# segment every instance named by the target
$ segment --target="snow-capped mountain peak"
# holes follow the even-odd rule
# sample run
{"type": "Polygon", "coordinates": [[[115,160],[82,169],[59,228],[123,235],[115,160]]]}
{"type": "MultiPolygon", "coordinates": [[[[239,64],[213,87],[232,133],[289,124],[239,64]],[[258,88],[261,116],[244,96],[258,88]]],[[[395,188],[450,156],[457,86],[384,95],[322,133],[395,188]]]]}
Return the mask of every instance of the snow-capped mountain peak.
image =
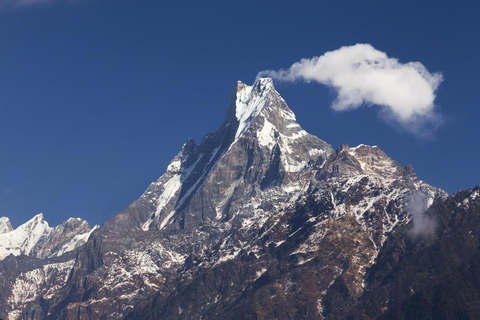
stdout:
{"type": "Polygon", "coordinates": [[[3,259],[10,254],[16,255],[24,254],[28,255],[40,239],[49,235],[52,229],[44,219],[43,214],[38,214],[28,221],[21,225],[16,229],[6,233],[0,234],[0,259],[3,259]]]}
{"type": "Polygon", "coordinates": [[[59,255],[72,250],[85,243],[92,230],[85,220],[77,218],[71,218],[56,227],[50,227],[47,221],[45,221],[43,214],[41,213],[34,216],[34,217],[13,230],[8,218],[1,218],[0,225],[6,232],[0,233],[0,261],[12,253],[14,256],[25,255],[34,256],[40,258],[59,255]]]}
{"type": "Polygon", "coordinates": [[[290,192],[304,188],[298,181],[294,181],[289,175],[304,170],[309,162],[324,161],[333,150],[330,145],[304,131],[296,121],[294,113],[290,110],[285,101],[275,89],[271,78],[260,78],[251,86],[239,81],[233,93],[229,110],[224,122],[215,133],[206,135],[199,146],[193,140],[189,140],[169,165],[165,173],[145,191],[141,198],[113,219],[104,225],[108,228],[115,230],[126,227],[141,228],[145,230],[165,229],[171,224],[176,228],[183,228],[187,225],[200,223],[205,219],[219,220],[233,215],[230,203],[236,197],[240,198],[239,193],[258,188],[258,192],[271,187],[279,187],[290,192]],[[197,204],[199,192],[212,192],[208,211],[202,219],[192,211],[197,204]],[[222,168],[233,167],[232,173],[224,172],[222,168]]]}
{"type": "Polygon", "coordinates": [[[239,124],[235,136],[236,139],[242,134],[253,120],[260,112],[265,105],[266,99],[269,91],[271,90],[275,91],[272,79],[270,78],[260,78],[253,86],[249,86],[239,81],[237,84],[237,90],[235,108],[235,115],[239,124]]]}
{"type": "Polygon", "coordinates": [[[12,231],[13,229],[10,222],[9,218],[5,217],[0,217],[0,234],[6,233],[12,231]]]}

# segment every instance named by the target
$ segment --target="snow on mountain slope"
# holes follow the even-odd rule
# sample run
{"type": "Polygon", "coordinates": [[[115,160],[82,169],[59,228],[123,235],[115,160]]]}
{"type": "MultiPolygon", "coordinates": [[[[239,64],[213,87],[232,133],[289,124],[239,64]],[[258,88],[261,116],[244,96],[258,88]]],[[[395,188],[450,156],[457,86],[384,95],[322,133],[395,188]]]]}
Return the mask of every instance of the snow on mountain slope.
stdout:
{"type": "Polygon", "coordinates": [[[12,292],[7,301],[7,306],[9,313],[8,320],[15,320],[22,319],[22,313],[20,312],[27,304],[35,301],[40,297],[47,299],[51,299],[66,283],[69,275],[74,264],[74,260],[69,260],[69,261],[58,263],[52,263],[44,265],[40,268],[35,269],[21,274],[16,278],[12,286],[11,291],[12,292]]]}
{"type": "Polygon", "coordinates": [[[52,230],[44,219],[43,214],[39,214],[34,217],[14,230],[0,235],[0,259],[3,259],[10,254],[16,255],[17,256],[21,254],[29,255],[33,248],[42,237],[48,237],[52,230]]]}
{"type": "Polygon", "coordinates": [[[235,116],[238,121],[238,126],[235,135],[235,139],[238,139],[245,131],[258,114],[260,113],[267,103],[268,96],[275,91],[272,80],[269,78],[260,78],[253,86],[249,86],[238,80],[237,86],[237,90],[235,106],[235,116]]]}
{"type": "Polygon", "coordinates": [[[6,217],[1,217],[0,220],[0,234],[6,233],[12,231],[13,229],[11,225],[11,224],[10,220],[6,217]]]}
{"type": "Polygon", "coordinates": [[[11,254],[17,256],[22,254],[42,258],[52,256],[57,256],[74,249],[85,243],[93,229],[91,230],[87,222],[81,219],[76,218],[72,218],[55,227],[50,227],[44,219],[43,214],[38,214],[28,221],[21,225],[16,230],[11,230],[8,218],[3,218],[2,225],[7,225],[6,232],[0,234],[0,261],[11,254]]]}

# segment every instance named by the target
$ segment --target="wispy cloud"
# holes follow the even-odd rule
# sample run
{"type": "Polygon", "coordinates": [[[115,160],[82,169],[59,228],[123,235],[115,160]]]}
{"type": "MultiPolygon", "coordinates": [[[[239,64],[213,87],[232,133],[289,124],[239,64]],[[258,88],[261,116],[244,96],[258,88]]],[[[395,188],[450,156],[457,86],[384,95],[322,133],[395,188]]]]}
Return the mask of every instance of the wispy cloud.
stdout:
{"type": "Polygon", "coordinates": [[[434,234],[437,226],[437,221],[431,216],[427,215],[426,211],[428,207],[428,202],[429,198],[423,193],[418,192],[408,196],[405,200],[405,209],[407,213],[411,215],[413,227],[407,231],[409,235],[414,238],[421,236],[430,236],[434,234]]]}
{"type": "Polygon", "coordinates": [[[386,53],[376,50],[371,44],[358,44],[351,46],[346,46],[334,51],[327,52],[321,56],[308,59],[303,59],[293,64],[289,69],[273,70],[266,70],[259,73],[256,78],[268,76],[278,81],[294,82],[298,80],[313,81],[326,85],[336,90],[338,95],[332,106],[333,110],[342,111],[355,109],[363,106],[376,105],[381,106],[381,114],[387,121],[397,123],[406,130],[412,133],[423,136],[429,135],[441,122],[441,116],[436,112],[434,103],[436,91],[443,78],[441,73],[430,73],[421,62],[400,63],[397,59],[388,57],[386,53]]]}

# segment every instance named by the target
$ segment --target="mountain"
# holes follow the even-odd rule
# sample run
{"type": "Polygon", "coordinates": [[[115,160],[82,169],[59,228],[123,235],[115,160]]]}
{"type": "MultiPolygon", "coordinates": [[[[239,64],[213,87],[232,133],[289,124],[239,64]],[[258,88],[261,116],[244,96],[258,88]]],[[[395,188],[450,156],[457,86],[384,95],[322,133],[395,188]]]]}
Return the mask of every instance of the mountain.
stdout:
{"type": "Polygon", "coordinates": [[[13,229],[10,220],[6,217],[0,217],[0,234],[6,233],[12,231],[13,229]]]}
{"type": "Polygon", "coordinates": [[[306,176],[303,183],[298,180],[299,172],[306,172],[305,168],[309,163],[317,161],[320,165],[333,150],[330,145],[304,131],[296,122],[295,116],[275,89],[271,79],[261,79],[252,87],[239,82],[233,95],[230,107],[222,126],[213,134],[207,134],[199,146],[193,140],[189,140],[169,165],[165,174],[156,182],[152,183],[143,195],[128,208],[103,226],[109,229],[124,229],[162,230],[169,224],[174,229],[189,229],[205,223],[210,224],[220,221],[230,221],[234,216],[241,215],[236,220],[241,220],[245,217],[254,216],[254,203],[244,204],[245,200],[253,196],[260,201],[269,201],[273,203],[281,203],[296,193],[302,192],[309,180],[306,176]]]}
{"type": "Polygon", "coordinates": [[[4,217],[0,218],[0,261],[11,254],[15,256],[24,255],[33,256],[39,258],[44,258],[62,255],[63,253],[74,250],[84,244],[93,230],[89,226],[87,221],[79,218],[71,218],[54,228],[50,227],[44,219],[43,214],[39,214],[34,217],[14,230],[8,218],[4,217]]]}
{"type": "MultiPolygon", "coordinates": [[[[251,86],[237,82],[225,120],[215,133],[207,134],[200,144],[188,139],[160,178],[149,186],[142,196],[113,218],[91,233],[85,244],[67,252],[59,237],[43,236],[41,250],[25,246],[18,257],[10,255],[0,262],[0,311],[0,317],[11,319],[400,319],[479,318],[480,291],[475,284],[480,280],[479,240],[480,232],[480,187],[450,195],[418,179],[411,166],[400,165],[376,146],[359,145],[353,148],[343,145],[335,149],[327,143],[303,130],[269,78],[263,78],[251,86]]],[[[7,220],[0,220],[0,237],[12,233],[7,220]]],[[[32,226],[42,226],[43,218],[35,217],[32,226]]]]}

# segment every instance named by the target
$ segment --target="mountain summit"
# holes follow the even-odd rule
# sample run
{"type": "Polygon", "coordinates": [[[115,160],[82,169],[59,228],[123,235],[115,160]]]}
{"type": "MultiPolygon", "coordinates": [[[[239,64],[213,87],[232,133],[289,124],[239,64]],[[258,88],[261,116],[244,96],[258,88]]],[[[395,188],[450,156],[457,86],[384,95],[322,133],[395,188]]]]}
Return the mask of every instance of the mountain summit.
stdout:
{"type": "MultiPolygon", "coordinates": [[[[439,292],[437,288],[453,288],[457,283],[472,295],[461,295],[462,311],[469,315],[480,315],[476,307],[480,290],[470,284],[480,280],[478,253],[480,222],[479,188],[450,195],[418,179],[411,166],[400,165],[376,146],[340,146],[335,150],[327,143],[303,130],[269,78],[262,78],[250,86],[238,81],[232,96],[226,117],[217,131],[206,135],[199,145],[190,139],[182,147],[159,179],[151,184],[140,198],[92,233],[83,246],[44,255],[10,255],[0,262],[0,311],[0,317],[12,319],[350,319],[412,318],[411,309],[436,319],[456,310],[451,304],[453,300],[439,292]],[[433,223],[428,232],[422,233],[422,223],[433,223]]],[[[7,219],[0,221],[0,237],[13,233],[7,219]]],[[[49,240],[50,248],[57,240],[49,240]]]]}
{"type": "Polygon", "coordinates": [[[221,126],[215,133],[206,135],[199,146],[192,140],[187,141],[180,152],[172,161],[163,175],[146,190],[144,194],[127,209],[105,225],[116,230],[123,227],[147,230],[163,229],[170,225],[175,229],[191,228],[210,221],[228,220],[238,214],[239,208],[246,214],[244,200],[254,194],[282,202],[294,192],[302,192],[307,186],[308,178],[301,181],[297,180],[298,173],[310,171],[308,165],[314,163],[323,163],[333,151],[332,147],[320,139],[305,132],[297,122],[294,114],[283,99],[275,89],[270,78],[259,79],[252,87],[239,81],[232,95],[231,102],[226,118],[221,126]],[[268,195],[264,192],[268,188],[268,195]]]}

